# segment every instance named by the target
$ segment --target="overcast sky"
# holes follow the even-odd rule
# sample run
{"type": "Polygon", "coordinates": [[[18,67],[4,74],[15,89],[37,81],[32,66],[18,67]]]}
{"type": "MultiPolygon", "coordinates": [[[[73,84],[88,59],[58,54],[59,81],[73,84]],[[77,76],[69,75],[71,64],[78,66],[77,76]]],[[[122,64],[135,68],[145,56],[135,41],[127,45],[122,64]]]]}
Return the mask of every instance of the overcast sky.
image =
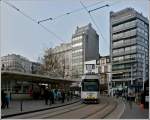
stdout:
{"type": "MultiPolygon", "coordinates": [[[[1,13],[1,19],[0,17],[1,25],[1,56],[13,53],[21,55],[33,61],[37,61],[38,57],[42,57],[45,48],[54,47],[62,43],[61,38],[65,42],[70,42],[73,33],[74,33],[77,26],[82,26],[87,25],[90,21],[93,27],[99,35],[99,51],[101,55],[109,55],[109,45],[110,41],[109,36],[109,15],[110,11],[118,11],[128,7],[131,7],[141,13],[147,18],[149,14],[149,8],[150,0],[82,0],[85,6],[88,6],[95,3],[100,2],[94,6],[87,8],[90,10],[102,6],[106,4],[110,4],[111,6],[100,9],[91,13],[96,23],[100,29],[99,31],[92,22],[88,14],[85,9],[71,14],[60,17],[54,21],[48,21],[41,23],[60,37],[59,39],[54,35],[48,32],[41,27],[37,24],[27,18],[14,9],[9,6],[5,3],[1,1],[0,3],[1,13]],[[105,39],[105,40],[100,36],[100,30],[105,39]]],[[[36,20],[36,21],[48,18],[55,18],[55,17],[82,7],[79,0],[4,0],[14,5],[22,11],[36,20]]]]}

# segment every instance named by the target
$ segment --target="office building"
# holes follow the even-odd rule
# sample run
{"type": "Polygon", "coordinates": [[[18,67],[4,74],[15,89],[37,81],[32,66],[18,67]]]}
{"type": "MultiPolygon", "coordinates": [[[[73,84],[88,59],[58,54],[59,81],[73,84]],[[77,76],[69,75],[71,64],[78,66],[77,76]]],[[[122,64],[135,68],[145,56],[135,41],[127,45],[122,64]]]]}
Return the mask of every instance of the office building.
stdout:
{"type": "Polygon", "coordinates": [[[147,18],[143,16],[143,15],[132,8],[127,8],[117,12],[111,12],[110,15],[110,54],[112,66],[112,85],[114,89],[120,89],[124,88],[131,87],[131,86],[138,89],[136,90],[141,90],[143,86],[143,81],[148,80],[149,76],[148,71],[149,73],[149,57],[148,53],[149,49],[149,23],[147,18]]]}
{"type": "Polygon", "coordinates": [[[82,75],[84,71],[84,62],[87,61],[94,60],[98,60],[99,56],[99,37],[95,30],[92,27],[91,23],[90,23],[87,25],[82,27],[78,27],[77,25],[77,27],[74,34],[72,36],[72,77],[75,78],[81,78],[82,75]]]}

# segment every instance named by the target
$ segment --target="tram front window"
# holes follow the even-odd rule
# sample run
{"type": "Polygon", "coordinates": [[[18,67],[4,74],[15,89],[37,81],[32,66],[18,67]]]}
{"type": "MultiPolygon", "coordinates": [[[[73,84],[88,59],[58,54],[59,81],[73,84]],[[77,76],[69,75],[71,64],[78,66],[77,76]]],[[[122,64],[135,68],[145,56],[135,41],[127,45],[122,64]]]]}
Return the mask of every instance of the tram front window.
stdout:
{"type": "Polygon", "coordinates": [[[85,91],[98,91],[99,89],[99,87],[98,82],[94,81],[96,82],[91,81],[85,82],[87,81],[83,82],[82,86],[83,84],[82,90],[85,91]]]}

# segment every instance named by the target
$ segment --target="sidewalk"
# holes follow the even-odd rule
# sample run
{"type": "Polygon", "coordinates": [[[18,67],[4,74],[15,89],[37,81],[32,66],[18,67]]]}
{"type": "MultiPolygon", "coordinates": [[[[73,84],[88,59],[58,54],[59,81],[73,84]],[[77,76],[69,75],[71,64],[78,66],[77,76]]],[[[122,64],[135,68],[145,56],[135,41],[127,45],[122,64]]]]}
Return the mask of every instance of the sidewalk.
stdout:
{"type": "Polygon", "coordinates": [[[128,103],[130,102],[126,101],[125,104],[125,110],[121,117],[121,119],[148,119],[149,117],[149,109],[141,109],[139,105],[138,105],[134,102],[132,102],[132,105],[128,103]]]}
{"type": "Polygon", "coordinates": [[[61,103],[61,101],[56,101],[55,104],[49,105],[45,105],[45,101],[43,100],[27,100],[23,101],[22,108],[22,112],[21,111],[21,102],[19,101],[11,101],[10,106],[9,104],[9,108],[1,109],[1,116],[9,115],[14,114],[22,113],[27,112],[36,110],[45,109],[58,106],[67,104],[72,103],[80,100],[76,98],[73,98],[73,99],[67,102],[65,99],[65,103],[61,103]]]}

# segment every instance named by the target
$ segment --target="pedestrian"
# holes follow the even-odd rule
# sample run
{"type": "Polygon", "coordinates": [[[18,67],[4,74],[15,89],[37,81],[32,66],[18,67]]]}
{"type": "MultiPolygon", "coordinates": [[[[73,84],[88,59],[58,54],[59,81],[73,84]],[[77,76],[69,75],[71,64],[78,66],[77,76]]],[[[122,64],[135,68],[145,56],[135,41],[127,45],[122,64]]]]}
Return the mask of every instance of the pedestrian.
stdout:
{"type": "Polygon", "coordinates": [[[50,105],[53,104],[54,104],[54,94],[52,90],[51,91],[50,89],[49,94],[50,105]]]}
{"type": "Polygon", "coordinates": [[[63,89],[61,92],[62,99],[62,103],[64,103],[65,99],[65,93],[63,89]]]}
{"type": "Polygon", "coordinates": [[[71,90],[70,95],[71,99],[73,99],[73,92],[71,90]]]}
{"type": "Polygon", "coordinates": [[[136,92],[135,97],[135,103],[139,104],[138,103],[138,94],[136,92]]]}
{"type": "Polygon", "coordinates": [[[58,90],[56,88],[54,91],[55,97],[55,102],[58,98],[57,94],[58,90]]]}
{"type": "Polygon", "coordinates": [[[57,92],[58,101],[62,100],[61,99],[61,91],[59,89],[57,92]]]}
{"type": "Polygon", "coordinates": [[[129,93],[128,98],[128,102],[131,110],[132,108],[132,93],[129,93]]]}
{"type": "Polygon", "coordinates": [[[45,104],[48,105],[49,93],[47,87],[44,92],[44,94],[45,104]]]}
{"type": "Polygon", "coordinates": [[[1,92],[1,104],[2,102],[1,108],[5,108],[6,102],[6,98],[5,100],[6,96],[6,94],[3,89],[1,92]]]}
{"type": "Polygon", "coordinates": [[[9,107],[10,97],[9,97],[7,93],[6,92],[5,101],[5,107],[6,105],[8,109],[9,107]]]}
{"type": "Polygon", "coordinates": [[[70,97],[70,93],[68,89],[67,94],[67,101],[69,101],[70,97]]]}
{"type": "Polygon", "coordinates": [[[145,95],[144,97],[144,91],[141,92],[140,101],[141,99],[140,104],[141,110],[144,110],[144,106],[145,98],[144,100],[145,95]]]}
{"type": "Polygon", "coordinates": [[[56,100],[56,93],[54,88],[52,91],[54,96],[54,100],[56,100]]]}

